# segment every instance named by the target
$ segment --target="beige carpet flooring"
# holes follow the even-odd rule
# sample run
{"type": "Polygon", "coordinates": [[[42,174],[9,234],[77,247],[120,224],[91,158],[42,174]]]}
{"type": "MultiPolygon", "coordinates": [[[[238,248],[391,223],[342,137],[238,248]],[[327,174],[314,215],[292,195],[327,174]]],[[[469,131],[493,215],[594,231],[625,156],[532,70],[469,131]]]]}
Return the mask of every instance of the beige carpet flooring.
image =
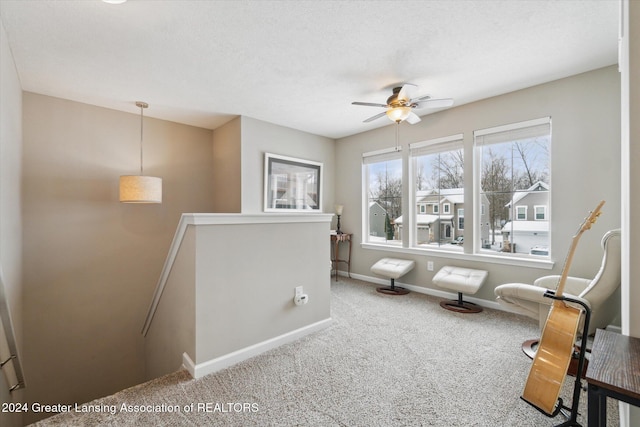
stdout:
{"type": "MultiPolygon", "coordinates": [[[[38,422],[40,426],[401,426],[552,426],[564,421],[562,417],[548,418],[520,399],[531,362],[520,350],[521,341],[538,336],[537,322],[515,315],[489,309],[477,314],[459,314],[441,309],[437,298],[415,293],[397,297],[376,293],[374,285],[350,279],[332,280],[332,324],[329,328],[198,380],[191,379],[184,370],[88,403],[85,409],[98,412],[83,413],[73,410],[38,422]]],[[[619,426],[617,403],[609,399],[609,426],[619,426]]],[[[570,402],[574,379],[567,376],[562,394],[564,401],[570,402]]],[[[582,391],[579,422],[586,427],[586,393],[582,391]]]]}

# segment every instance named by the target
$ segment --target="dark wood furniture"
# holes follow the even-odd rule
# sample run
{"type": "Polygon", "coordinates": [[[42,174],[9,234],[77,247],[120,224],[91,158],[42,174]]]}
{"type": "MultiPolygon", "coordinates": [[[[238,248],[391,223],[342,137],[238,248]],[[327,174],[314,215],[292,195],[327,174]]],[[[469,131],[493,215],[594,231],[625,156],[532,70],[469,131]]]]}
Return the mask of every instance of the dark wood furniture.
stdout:
{"type": "Polygon", "coordinates": [[[351,254],[352,238],[352,234],[347,233],[337,234],[333,233],[330,235],[331,245],[331,252],[332,274],[335,274],[336,280],[338,282],[338,264],[342,262],[346,264],[347,266],[348,277],[350,277],[350,262],[351,254]],[[340,243],[344,242],[348,243],[348,253],[346,259],[340,259],[339,255],[340,243]]]}
{"type": "Polygon", "coordinates": [[[640,339],[598,329],[596,332],[591,352],[591,357],[585,378],[588,384],[588,427],[594,427],[606,426],[606,403],[608,397],[640,407],[640,339]]]}

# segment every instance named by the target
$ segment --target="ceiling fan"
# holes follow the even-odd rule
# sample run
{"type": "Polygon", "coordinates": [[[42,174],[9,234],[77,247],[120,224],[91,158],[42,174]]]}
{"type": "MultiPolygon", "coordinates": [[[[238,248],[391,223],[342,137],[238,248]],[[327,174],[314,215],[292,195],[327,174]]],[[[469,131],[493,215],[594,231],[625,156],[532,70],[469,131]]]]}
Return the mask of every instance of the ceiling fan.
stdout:
{"type": "Polygon", "coordinates": [[[394,122],[399,123],[405,120],[411,124],[420,122],[420,117],[412,111],[413,109],[426,108],[437,108],[448,107],[453,104],[453,99],[433,99],[428,95],[412,97],[418,86],[411,84],[404,84],[403,86],[393,88],[393,94],[386,100],[387,104],[363,102],[352,102],[352,105],[368,106],[385,108],[385,111],[368,118],[363,123],[367,123],[386,115],[394,122]]]}

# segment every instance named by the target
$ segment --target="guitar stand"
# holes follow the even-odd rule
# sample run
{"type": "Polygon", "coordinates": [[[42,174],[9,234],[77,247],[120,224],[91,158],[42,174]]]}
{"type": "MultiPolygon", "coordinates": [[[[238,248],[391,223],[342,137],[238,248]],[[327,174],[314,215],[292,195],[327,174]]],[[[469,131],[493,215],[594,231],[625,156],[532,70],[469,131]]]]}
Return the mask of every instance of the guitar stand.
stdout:
{"type": "Polygon", "coordinates": [[[554,291],[547,290],[543,297],[579,304],[585,311],[585,319],[582,332],[582,342],[578,356],[578,364],[572,399],[572,408],[564,406],[562,399],[560,397],[553,413],[549,415],[542,411],[541,412],[550,417],[554,417],[561,413],[567,418],[566,422],[559,424],[554,427],[568,427],[572,426],[583,427],[577,421],[579,400],[582,387],[581,379],[584,366],[589,326],[591,311],[590,307],[582,301],[568,297],[562,296],[556,296],[554,291]],[[565,411],[570,411],[568,415],[565,411]]]}

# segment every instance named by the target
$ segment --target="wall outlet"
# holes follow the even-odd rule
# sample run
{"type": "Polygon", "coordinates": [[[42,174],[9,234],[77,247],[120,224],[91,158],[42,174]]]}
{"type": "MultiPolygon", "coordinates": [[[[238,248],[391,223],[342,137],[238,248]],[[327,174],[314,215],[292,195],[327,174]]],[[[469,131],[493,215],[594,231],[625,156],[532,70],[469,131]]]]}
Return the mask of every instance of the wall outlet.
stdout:
{"type": "Polygon", "coordinates": [[[303,286],[299,286],[295,288],[295,296],[298,297],[302,295],[303,295],[303,286]]]}
{"type": "Polygon", "coordinates": [[[434,271],[434,265],[433,261],[428,261],[427,264],[427,270],[430,271],[434,271]]]}

